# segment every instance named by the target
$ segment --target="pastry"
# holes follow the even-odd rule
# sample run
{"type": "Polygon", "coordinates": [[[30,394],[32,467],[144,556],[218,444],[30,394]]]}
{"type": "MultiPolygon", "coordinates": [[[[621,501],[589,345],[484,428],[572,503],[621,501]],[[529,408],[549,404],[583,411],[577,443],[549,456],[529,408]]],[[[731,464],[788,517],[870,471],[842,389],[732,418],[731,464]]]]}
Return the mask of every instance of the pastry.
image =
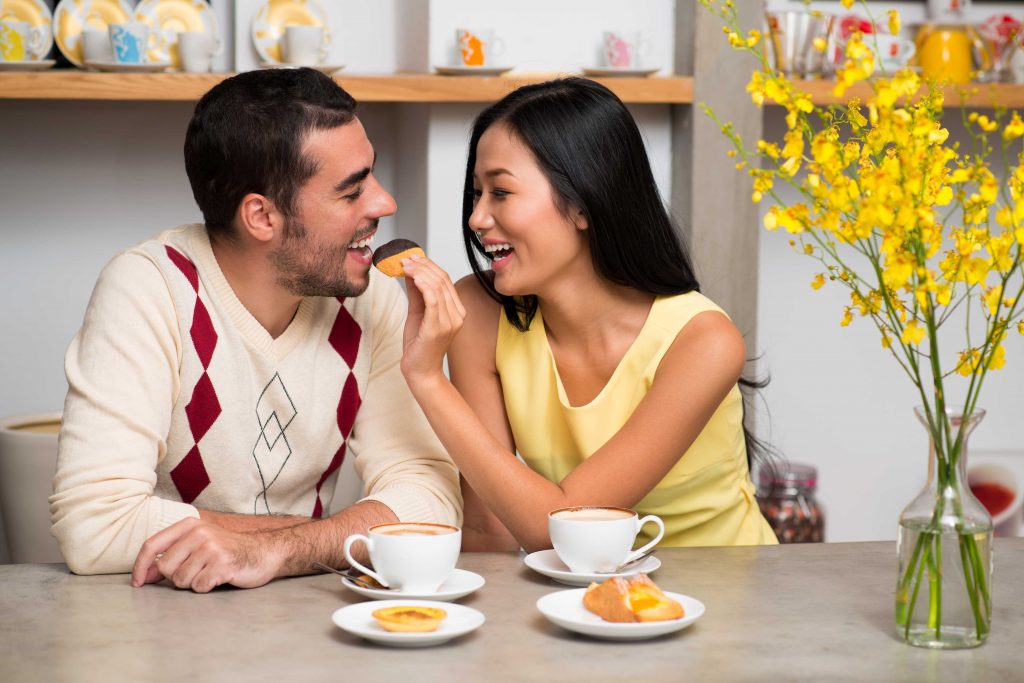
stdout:
{"type": "Polygon", "coordinates": [[[682,618],[685,614],[682,605],[669,597],[645,574],[639,574],[627,578],[613,577],[600,584],[591,583],[584,594],[583,601],[586,608],[606,621],[623,623],[636,622],[662,621],[682,618]]]}
{"type": "Polygon", "coordinates": [[[416,243],[408,239],[398,238],[383,244],[374,251],[372,259],[373,265],[390,277],[404,277],[404,271],[401,261],[414,256],[425,256],[423,249],[416,243]]]}
{"type": "Polygon", "coordinates": [[[442,620],[448,615],[444,609],[412,605],[407,606],[397,606],[379,609],[372,612],[372,616],[377,619],[385,630],[392,632],[426,632],[435,631],[442,620]]]}

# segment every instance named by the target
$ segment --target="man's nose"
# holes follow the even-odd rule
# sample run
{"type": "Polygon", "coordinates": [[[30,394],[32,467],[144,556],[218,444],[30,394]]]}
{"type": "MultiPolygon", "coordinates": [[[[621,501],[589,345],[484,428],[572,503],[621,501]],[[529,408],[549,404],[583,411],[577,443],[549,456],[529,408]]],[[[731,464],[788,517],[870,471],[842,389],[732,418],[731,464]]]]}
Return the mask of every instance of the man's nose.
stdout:
{"type": "Polygon", "coordinates": [[[378,183],[375,178],[373,179],[374,187],[373,203],[371,209],[372,215],[377,218],[393,215],[397,209],[397,203],[391,194],[378,183]]]}

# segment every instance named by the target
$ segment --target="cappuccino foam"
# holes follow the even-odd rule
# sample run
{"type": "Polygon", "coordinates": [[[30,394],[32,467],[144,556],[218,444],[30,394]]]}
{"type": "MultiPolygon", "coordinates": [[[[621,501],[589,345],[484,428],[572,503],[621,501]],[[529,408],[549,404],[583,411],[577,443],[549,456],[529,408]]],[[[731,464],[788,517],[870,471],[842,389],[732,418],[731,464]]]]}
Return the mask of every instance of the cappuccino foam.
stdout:
{"type": "Polygon", "coordinates": [[[634,516],[633,512],[622,509],[612,508],[580,508],[574,509],[562,510],[551,516],[557,519],[569,521],[612,521],[630,518],[634,516]]]}
{"type": "Polygon", "coordinates": [[[456,529],[440,525],[420,524],[411,523],[407,524],[397,524],[387,525],[374,529],[373,532],[382,535],[405,536],[409,535],[422,536],[436,536],[454,533],[456,529]]]}

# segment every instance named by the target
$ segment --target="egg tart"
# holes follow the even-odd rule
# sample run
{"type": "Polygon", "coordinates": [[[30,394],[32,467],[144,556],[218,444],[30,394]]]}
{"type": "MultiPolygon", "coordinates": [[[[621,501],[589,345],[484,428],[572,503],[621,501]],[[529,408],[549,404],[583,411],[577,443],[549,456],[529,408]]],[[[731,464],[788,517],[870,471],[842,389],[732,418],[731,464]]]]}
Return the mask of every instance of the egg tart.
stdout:
{"type": "Polygon", "coordinates": [[[384,608],[373,611],[372,615],[381,625],[386,630],[392,632],[429,632],[437,629],[441,621],[447,617],[447,613],[444,609],[420,606],[408,605],[384,608]]]}

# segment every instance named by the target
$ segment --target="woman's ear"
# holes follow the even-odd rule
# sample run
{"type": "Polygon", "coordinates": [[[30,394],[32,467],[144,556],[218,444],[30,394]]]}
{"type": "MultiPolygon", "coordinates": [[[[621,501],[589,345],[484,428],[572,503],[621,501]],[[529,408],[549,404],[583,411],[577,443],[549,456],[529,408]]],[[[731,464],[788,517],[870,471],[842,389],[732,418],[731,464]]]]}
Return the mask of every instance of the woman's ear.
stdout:
{"type": "Polygon", "coordinates": [[[242,234],[250,237],[259,242],[271,242],[283,224],[283,217],[271,199],[259,194],[251,193],[244,196],[240,203],[237,216],[242,234]]]}
{"type": "Polygon", "coordinates": [[[577,209],[573,216],[573,222],[576,228],[581,231],[587,230],[589,226],[587,219],[582,210],[577,209]]]}

